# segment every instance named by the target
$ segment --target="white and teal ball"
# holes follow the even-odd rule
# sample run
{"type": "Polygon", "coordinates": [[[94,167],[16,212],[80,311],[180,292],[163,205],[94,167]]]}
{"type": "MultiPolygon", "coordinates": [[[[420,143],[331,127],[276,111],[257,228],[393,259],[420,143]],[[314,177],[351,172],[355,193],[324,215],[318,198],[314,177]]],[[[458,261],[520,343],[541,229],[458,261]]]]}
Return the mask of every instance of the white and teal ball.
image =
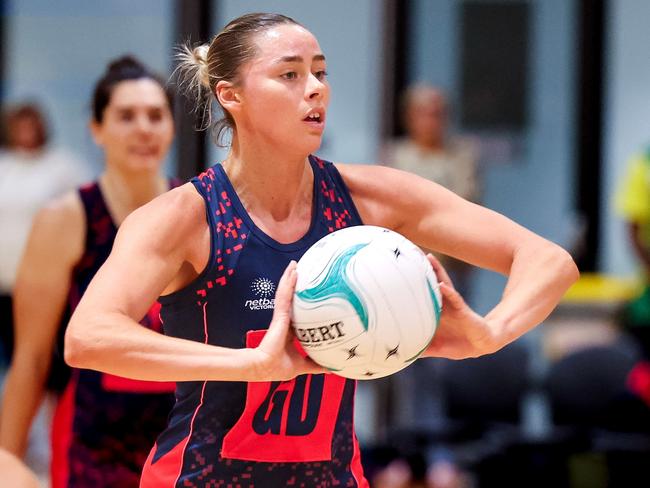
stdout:
{"type": "Polygon", "coordinates": [[[341,376],[356,379],[375,379],[397,372],[415,361],[427,347],[433,338],[439,321],[442,305],[438,282],[429,262],[420,248],[398,233],[381,227],[363,225],[338,230],[319,240],[300,259],[297,266],[298,279],[293,301],[292,320],[296,335],[303,348],[314,361],[341,376]]]}

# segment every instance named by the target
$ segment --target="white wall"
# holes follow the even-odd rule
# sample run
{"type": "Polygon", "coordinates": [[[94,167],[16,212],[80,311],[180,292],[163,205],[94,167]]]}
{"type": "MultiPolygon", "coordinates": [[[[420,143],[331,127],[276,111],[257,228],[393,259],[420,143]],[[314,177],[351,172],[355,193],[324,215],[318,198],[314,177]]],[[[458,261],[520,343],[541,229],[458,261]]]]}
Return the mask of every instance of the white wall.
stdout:
{"type": "Polygon", "coordinates": [[[650,2],[643,0],[618,0],[609,3],[606,59],[609,68],[605,77],[605,112],[603,157],[605,161],[602,184],[602,236],[601,268],[606,272],[621,275],[632,275],[637,266],[633,251],[629,244],[623,222],[612,210],[612,196],[624,171],[628,158],[634,153],[644,150],[650,143],[650,58],[648,54],[650,46],[650,31],[647,26],[650,15],[650,2]]]}
{"type": "Polygon", "coordinates": [[[412,82],[425,81],[440,87],[453,98],[457,88],[457,69],[459,33],[458,28],[458,10],[459,2],[452,0],[413,0],[412,28],[407,32],[407,42],[411,49],[410,62],[407,68],[408,72],[408,80],[412,82]]]}
{"type": "Polygon", "coordinates": [[[5,102],[9,103],[28,99],[41,102],[47,112],[54,134],[54,143],[66,146],[88,161],[95,172],[100,171],[102,160],[101,154],[92,142],[87,127],[90,116],[91,96],[94,85],[103,72],[108,61],[127,53],[133,53],[153,69],[167,77],[171,65],[170,56],[173,38],[173,2],[158,0],[114,0],[102,2],[90,2],[86,0],[7,0],[7,26],[5,102]]]}
{"type": "MultiPolygon", "coordinates": [[[[381,45],[382,13],[381,2],[374,0],[224,0],[219,3],[214,22],[216,32],[232,19],[245,13],[258,11],[275,12],[290,16],[315,34],[327,58],[329,81],[333,90],[323,144],[318,154],[325,159],[341,162],[374,162],[377,156],[381,107],[381,82],[382,64],[381,45]]],[[[213,148],[208,163],[213,164],[225,156],[225,152],[213,148]]]]}

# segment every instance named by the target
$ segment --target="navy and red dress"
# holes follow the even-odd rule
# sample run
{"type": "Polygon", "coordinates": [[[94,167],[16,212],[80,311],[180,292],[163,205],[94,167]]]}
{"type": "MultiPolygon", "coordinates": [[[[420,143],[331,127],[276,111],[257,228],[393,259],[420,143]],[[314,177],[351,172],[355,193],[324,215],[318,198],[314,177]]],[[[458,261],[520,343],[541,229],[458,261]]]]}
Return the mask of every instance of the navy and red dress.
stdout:
{"type": "MultiPolygon", "coordinates": [[[[116,487],[125,488],[138,487],[141,471],[152,444],[166,426],[169,413],[174,403],[174,383],[165,383],[137,381],[86,369],[74,369],[55,410],[52,432],[51,484],[53,488],[87,488],[116,487]]],[[[78,190],[85,211],[87,232],[84,253],[73,272],[69,297],[69,308],[73,311],[94,276],[110,254],[117,231],[98,184],[93,183],[78,190]]],[[[162,329],[159,314],[160,305],[156,303],[142,320],[141,324],[158,332],[162,329]]],[[[177,186],[179,182],[172,179],[170,186],[177,186]]]]}
{"type": "MultiPolygon", "coordinates": [[[[177,383],[177,400],[167,428],[159,438],[146,463],[141,484],[142,488],[291,487],[367,487],[360,462],[359,447],[353,427],[353,404],[356,382],[332,374],[301,375],[290,381],[250,382],[197,381],[177,383]]],[[[193,283],[181,290],[160,298],[161,312],[167,335],[230,348],[256,347],[271,321],[275,291],[282,273],[291,260],[298,260],[313,243],[334,230],[362,223],[343,180],[333,164],[310,156],[309,161],[314,174],[312,222],[307,233],[298,241],[288,244],[279,243],[256,226],[244,208],[221,165],[217,164],[191,181],[205,201],[207,219],[211,233],[211,251],[208,266],[193,283]]]]}

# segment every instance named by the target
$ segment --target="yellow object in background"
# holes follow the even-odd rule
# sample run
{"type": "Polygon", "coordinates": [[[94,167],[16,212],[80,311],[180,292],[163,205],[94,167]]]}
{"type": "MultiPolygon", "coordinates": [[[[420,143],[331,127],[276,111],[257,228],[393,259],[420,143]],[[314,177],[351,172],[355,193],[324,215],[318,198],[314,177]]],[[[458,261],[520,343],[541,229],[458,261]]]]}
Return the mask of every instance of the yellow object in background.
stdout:
{"type": "Polygon", "coordinates": [[[579,303],[602,302],[608,303],[628,301],[639,295],[643,288],[643,282],[638,278],[627,278],[596,273],[583,273],[578,281],[568,290],[563,299],[564,303],[579,303]]]}

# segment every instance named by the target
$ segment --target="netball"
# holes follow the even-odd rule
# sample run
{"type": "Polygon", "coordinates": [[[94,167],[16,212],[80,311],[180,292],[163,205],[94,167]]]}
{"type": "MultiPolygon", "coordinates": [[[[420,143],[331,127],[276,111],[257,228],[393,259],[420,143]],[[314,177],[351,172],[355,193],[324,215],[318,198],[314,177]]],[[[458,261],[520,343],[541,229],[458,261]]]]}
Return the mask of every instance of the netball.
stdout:
{"type": "Polygon", "coordinates": [[[293,304],[293,325],[298,339],[309,356],[316,362],[341,376],[357,379],[375,379],[395,373],[415,361],[433,339],[441,311],[441,297],[434,272],[424,254],[417,246],[396,232],[380,227],[363,225],[342,229],[323,238],[313,245],[299,261],[297,267],[298,279],[293,304]]]}

